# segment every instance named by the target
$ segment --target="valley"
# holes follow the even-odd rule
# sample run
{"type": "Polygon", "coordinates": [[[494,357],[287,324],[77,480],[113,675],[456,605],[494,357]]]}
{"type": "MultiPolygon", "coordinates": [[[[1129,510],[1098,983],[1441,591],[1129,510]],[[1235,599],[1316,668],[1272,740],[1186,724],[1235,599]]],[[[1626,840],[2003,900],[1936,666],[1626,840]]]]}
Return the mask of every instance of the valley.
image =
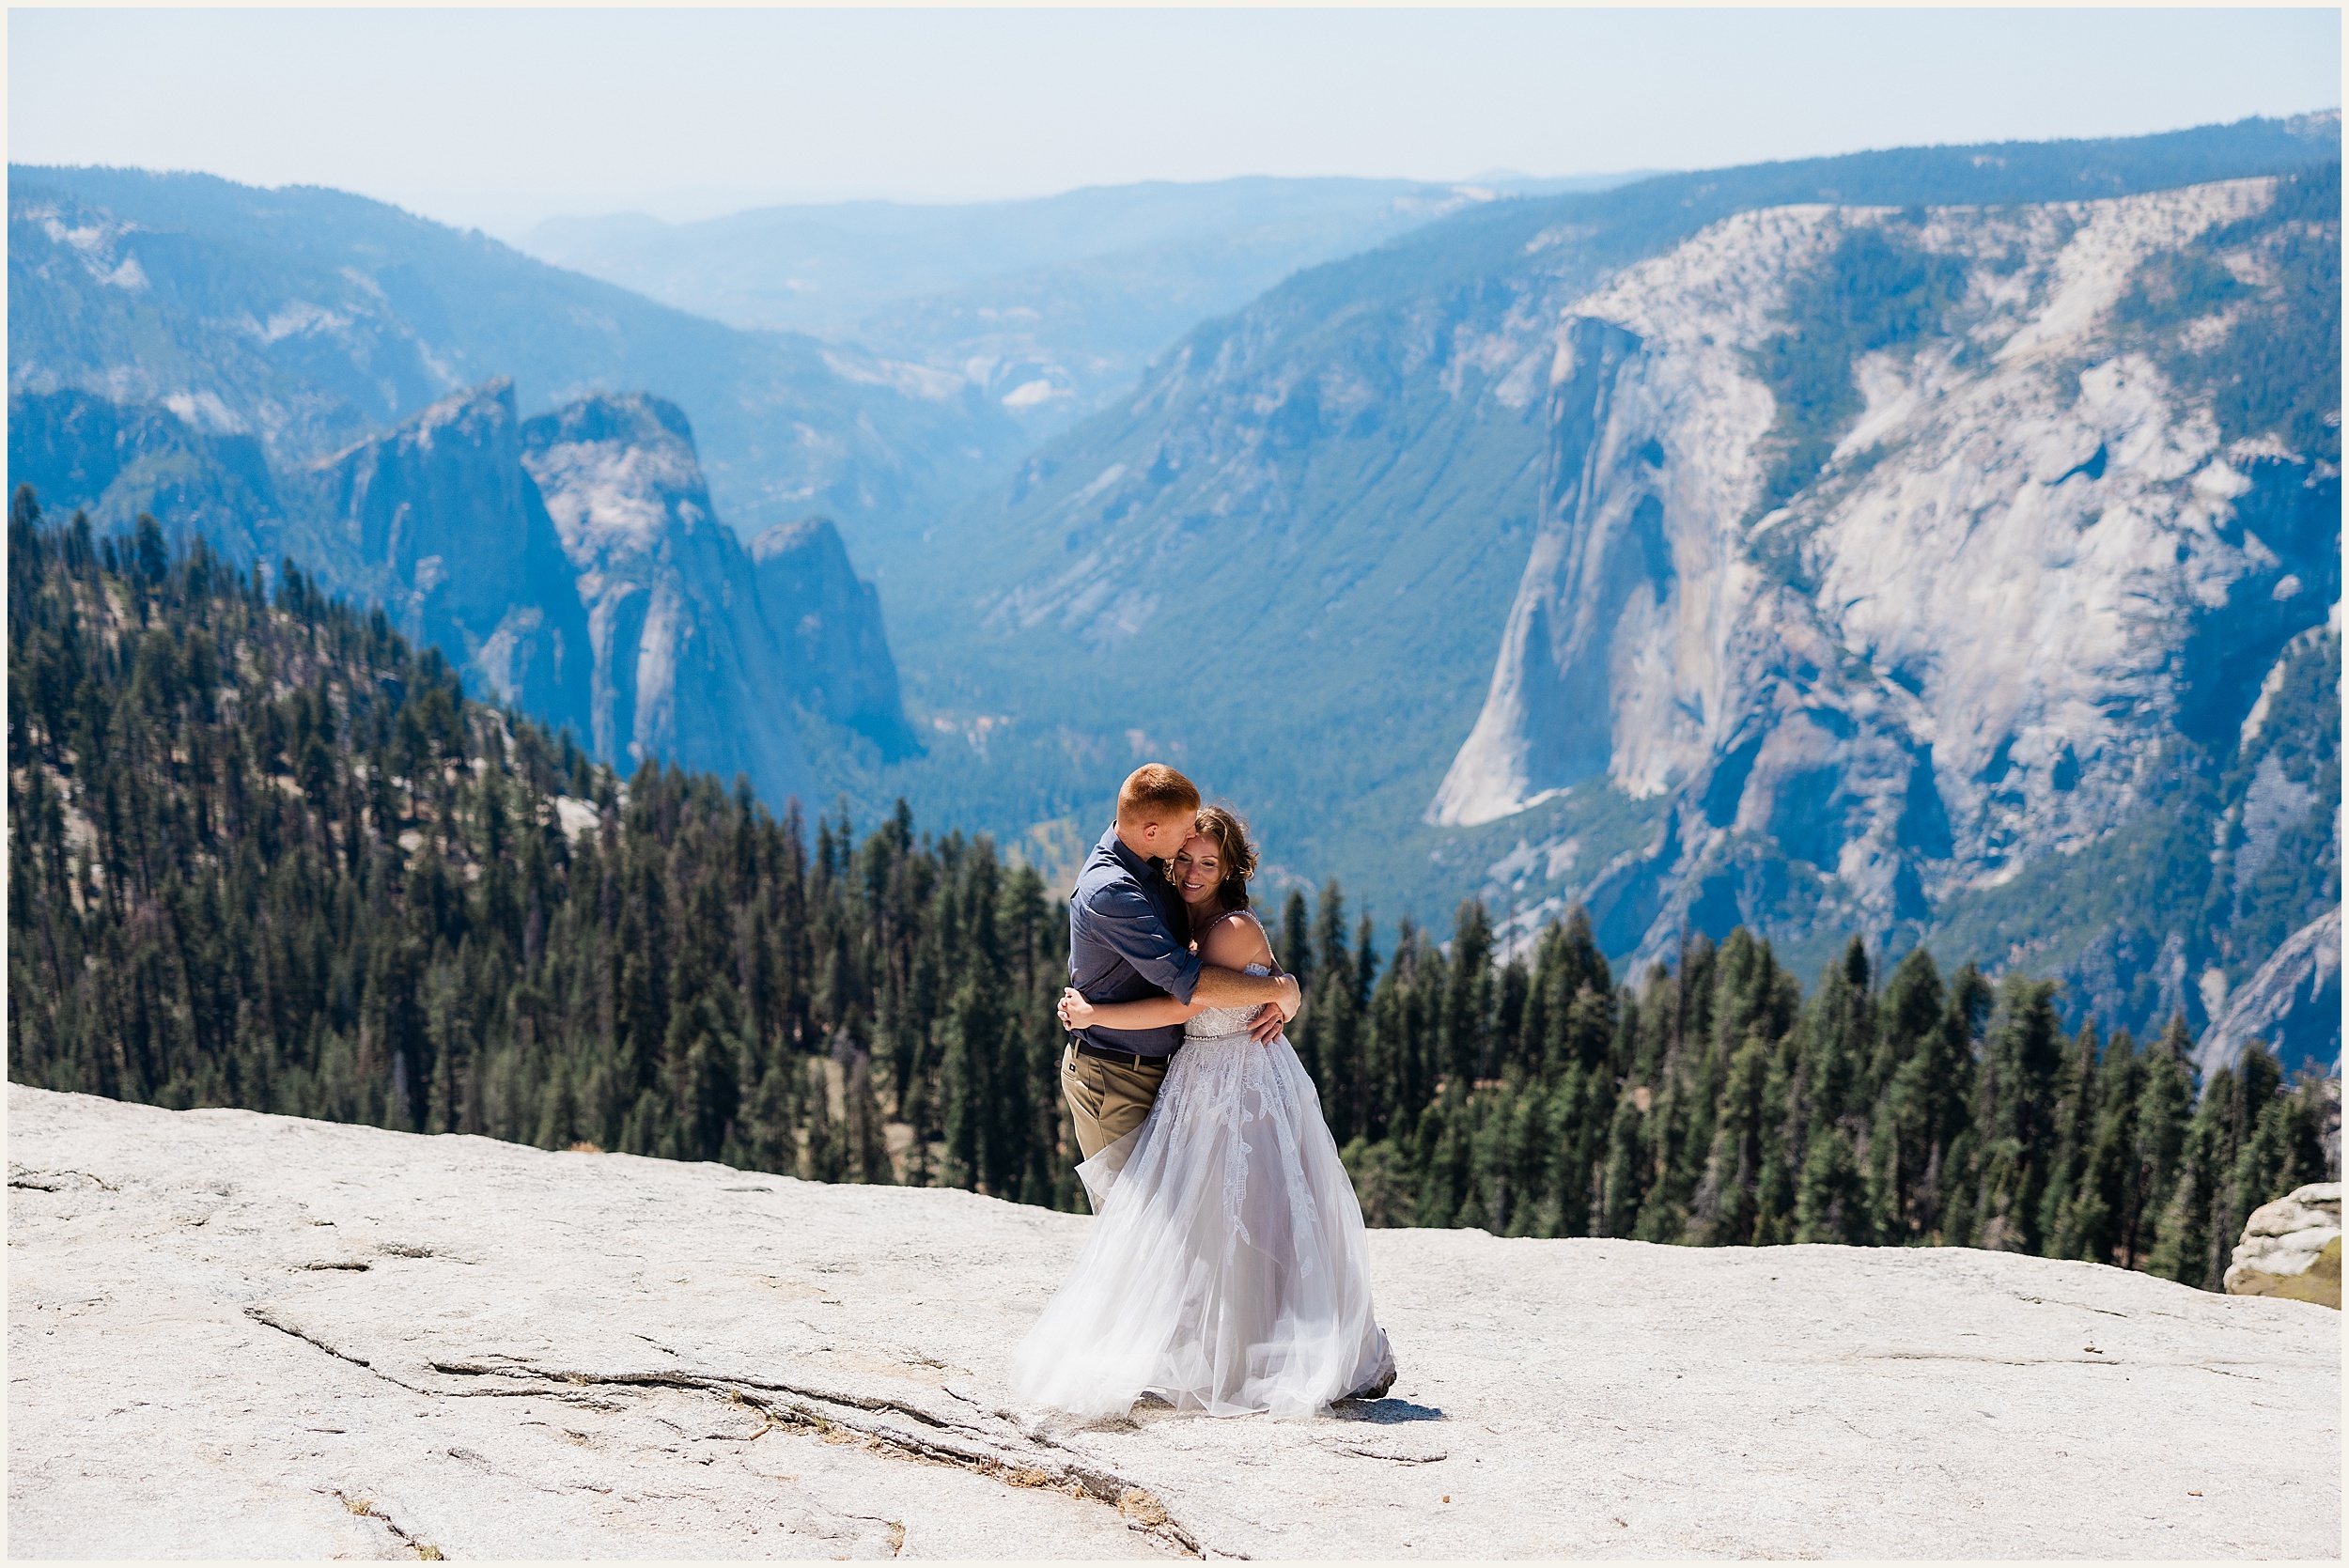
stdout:
{"type": "Polygon", "coordinates": [[[866,347],[970,380],[1040,441],[1097,411],[1128,388],[1155,355],[1200,321],[1237,310],[1296,271],[1369,249],[1448,213],[1513,194],[1610,187],[1635,176],[1460,186],[1397,180],[1253,179],[1089,188],[1034,200],[938,207],[873,202],[769,208],[693,223],[665,224],[640,214],[546,220],[518,240],[526,253],[737,327],[796,332],[866,347]]]}

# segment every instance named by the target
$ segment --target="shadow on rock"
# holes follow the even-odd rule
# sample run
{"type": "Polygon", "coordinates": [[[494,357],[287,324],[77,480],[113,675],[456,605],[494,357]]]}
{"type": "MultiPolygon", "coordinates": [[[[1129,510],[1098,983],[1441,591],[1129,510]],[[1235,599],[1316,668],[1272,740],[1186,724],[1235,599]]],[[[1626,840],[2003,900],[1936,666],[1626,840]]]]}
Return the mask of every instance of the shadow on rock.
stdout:
{"type": "Polygon", "coordinates": [[[1373,1401],[1347,1401],[1332,1405],[1330,1413],[1332,1419],[1382,1424],[1392,1424],[1446,1420],[1444,1412],[1438,1408],[1422,1405],[1398,1398],[1384,1398],[1373,1401]]]}

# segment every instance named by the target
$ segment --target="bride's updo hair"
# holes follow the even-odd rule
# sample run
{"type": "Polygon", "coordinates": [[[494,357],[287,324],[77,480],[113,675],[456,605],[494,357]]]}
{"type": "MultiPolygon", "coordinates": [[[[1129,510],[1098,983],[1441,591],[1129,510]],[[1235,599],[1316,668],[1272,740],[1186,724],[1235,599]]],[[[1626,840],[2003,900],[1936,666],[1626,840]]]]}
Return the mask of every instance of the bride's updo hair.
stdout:
{"type": "Polygon", "coordinates": [[[1218,899],[1226,909],[1244,909],[1251,906],[1247,883],[1257,868],[1257,857],[1243,820],[1223,806],[1208,805],[1198,810],[1194,831],[1216,841],[1222,877],[1218,889],[1218,899]]]}

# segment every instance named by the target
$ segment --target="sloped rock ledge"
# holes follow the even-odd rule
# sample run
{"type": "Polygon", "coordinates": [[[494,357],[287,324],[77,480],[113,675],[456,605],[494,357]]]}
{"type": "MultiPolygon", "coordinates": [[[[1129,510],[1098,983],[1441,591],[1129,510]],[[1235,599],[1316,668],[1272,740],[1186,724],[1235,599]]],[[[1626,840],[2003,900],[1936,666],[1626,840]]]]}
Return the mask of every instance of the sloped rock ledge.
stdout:
{"type": "Polygon", "coordinates": [[[738,1172],[216,1111],[179,1113],[10,1086],[10,1545],[28,1556],[1295,1557],[1663,1556],[2322,1556],[2339,1551],[2339,1318],[2303,1302],[2214,1296],[2109,1269],[1968,1251],[1688,1250],[1610,1241],[1504,1241],[1475,1232],[1374,1233],[1378,1297],[1404,1367],[1392,1397],[1313,1421],[1211,1421],[1156,1408],[1081,1429],[1009,1401],[1007,1357],[1079,1245],[1088,1221],[951,1192],[821,1187],[738,1172]]]}

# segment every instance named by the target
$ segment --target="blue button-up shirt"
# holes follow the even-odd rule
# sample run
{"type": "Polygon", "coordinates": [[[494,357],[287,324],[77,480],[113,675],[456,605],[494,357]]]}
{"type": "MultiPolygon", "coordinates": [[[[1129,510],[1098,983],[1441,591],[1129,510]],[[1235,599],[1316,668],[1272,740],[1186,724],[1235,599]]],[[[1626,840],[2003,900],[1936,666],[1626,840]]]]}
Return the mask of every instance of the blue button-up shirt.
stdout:
{"type": "MultiPolygon", "coordinates": [[[[1070,905],[1069,983],[1094,1004],[1133,1001],[1166,995],[1189,1003],[1196,988],[1202,962],[1177,933],[1188,932],[1188,915],[1174,886],[1159,873],[1158,862],[1145,862],[1124,845],[1112,825],[1090,854],[1079,877],[1070,905]]],[[[1177,1024],[1142,1030],[1119,1030],[1097,1026],[1075,1032],[1076,1037],[1101,1048],[1154,1057],[1170,1055],[1182,1042],[1183,1027],[1177,1024]]]]}

